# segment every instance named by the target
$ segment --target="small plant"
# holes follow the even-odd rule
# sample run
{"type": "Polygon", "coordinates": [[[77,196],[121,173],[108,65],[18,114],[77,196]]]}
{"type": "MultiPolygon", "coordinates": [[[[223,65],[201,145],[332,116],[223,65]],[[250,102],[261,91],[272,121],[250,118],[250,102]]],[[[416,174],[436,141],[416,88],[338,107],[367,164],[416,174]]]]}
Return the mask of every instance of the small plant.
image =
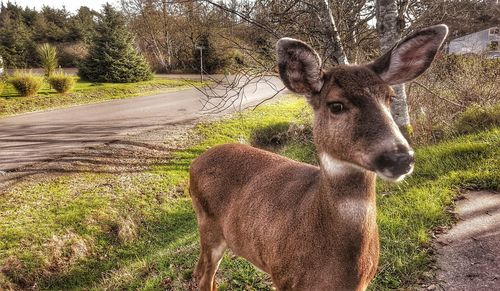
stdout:
{"type": "Polygon", "coordinates": [[[0,97],[2,93],[5,86],[5,82],[4,84],[3,80],[0,79],[0,97]]]}
{"type": "Polygon", "coordinates": [[[62,73],[55,73],[48,77],[48,81],[52,88],[53,88],[59,93],[66,93],[73,89],[75,82],[74,78],[72,76],[62,73]]]}
{"type": "Polygon", "coordinates": [[[28,97],[35,96],[41,88],[43,84],[43,77],[35,75],[31,73],[21,73],[17,72],[8,80],[19,94],[24,97],[28,97]]]}
{"type": "Polygon", "coordinates": [[[47,43],[44,44],[40,45],[37,50],[38,55],[45,73],[46,78],[47,77],[51,77],[51,76],[55,71],[58,65],[57,53],[56,48],[47,43]]]}

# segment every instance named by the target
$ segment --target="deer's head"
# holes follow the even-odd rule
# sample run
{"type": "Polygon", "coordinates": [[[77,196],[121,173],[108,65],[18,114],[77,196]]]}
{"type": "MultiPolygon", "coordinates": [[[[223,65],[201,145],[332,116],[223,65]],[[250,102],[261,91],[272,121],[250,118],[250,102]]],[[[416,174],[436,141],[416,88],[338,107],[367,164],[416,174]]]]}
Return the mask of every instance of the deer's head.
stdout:
{"type": "Polygon", "coordinates": [[[395,123],[390,112],[391,101],[395,93],[390,86],[410,81],[424,72],[431,64],[448,31],[446,25],[437,25],[418,31],[407,37],[378,59],[369,64],[357,66],[338,66],[326,72],[322,70],[320,57],[311,47],[301,41],[288,38],[280,39],[277,44],[278,61],[280,76],[286,87],[292,91],[306,96],[314,111],[314,133],[315,143],[324,169],[331,173],[342,173],[350,169],[363,169],[376,172],[383,179],[394,181],[401,180],[412,171],[414,162],[413,151],[395,123]]]}

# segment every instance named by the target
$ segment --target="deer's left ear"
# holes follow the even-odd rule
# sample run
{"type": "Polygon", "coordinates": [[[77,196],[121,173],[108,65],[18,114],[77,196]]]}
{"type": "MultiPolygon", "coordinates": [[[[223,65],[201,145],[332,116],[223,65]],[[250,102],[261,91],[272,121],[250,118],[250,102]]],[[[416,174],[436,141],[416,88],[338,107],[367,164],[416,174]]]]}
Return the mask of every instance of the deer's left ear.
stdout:
{"type": "Polygon", "coordinates": [[[442,44],[448,33],[448,27],[443,24],[439,25],[433,26],[417,31],[401,41],[385,54],[369,65],[384,81],[390,85],[405,83],[417,77],[425,71],[431,64],[437,52],[442,44]]]}

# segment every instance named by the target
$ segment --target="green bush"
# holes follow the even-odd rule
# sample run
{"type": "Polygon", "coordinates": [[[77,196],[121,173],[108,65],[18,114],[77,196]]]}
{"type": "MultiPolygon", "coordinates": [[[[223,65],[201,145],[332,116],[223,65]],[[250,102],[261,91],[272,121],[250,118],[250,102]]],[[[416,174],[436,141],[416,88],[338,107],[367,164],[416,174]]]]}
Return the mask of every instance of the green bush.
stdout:
{"type": "Polygon", "coordinates": [[[288,141],[288,137],[287,133],[291,123],[284,122],[282,123],[278,123],[272,124],[268,126],[256,129],[252,133],[250,139],[252,145],[258,147],[262,148],[277,147],[284,145],[288,141]]]}
{"type": "Polygon", "coordinates": [[[276,149],[282,147],[290,141],[294,141],[306,144],[311,143],[313,139],[312,127],[310,123],[294,123],[282,122],[269,125],[269,126],[258,128],[253,131],[250,137],[250,142],[253,146],[266,149],[276,149]]]}
{"type": "Polygon", "coordinates": [[[35,75],[31,73],[15,73],[9,80],[9,81],[15,89],[21,96],[26,97],[35,96],[41,88],[43,84],[43,77],[35,75]]]}
{"type": "Polygon", "coordinates": [[[451,134],[470,132],[476,125],[472,123],[467,125],[471,117],[480,118],[488,115],[479,108],[485,108],[500,102],[500,96],[498,88],[500,81],[500,59],[489,59],[481,56],[473,55],[466,56],[462,55],[440,55],[428,71],[407,87],[408,101],[414,134],[412,138],[413,143],[419,145],[437,142],[451,134]],[[476,105],[478,109],[468,109],[476,105]],[[468,113],[463,113],[468,110],[473,110],[468,113]],[[458,122],[462,115],[464,119],[458,122]]]}
{"type": "Polygon", "coordinates": [[[5,86],[5,84],[1,79],[0,82],[0,97],[2,93],[5,86]]]}
{"type": "Polygon", "coordinates": [[[481,131],[487,129],[495,127],[500,126],[500,104],[484,108],[477,106],[473,106],[467,109],[467,110],[460,114],[455,125],[455,129],[458,133],[463,134],[473,133],[481,131]]]}
{"type": "Polygon", "coordinates": [[[57,73],[48,78],[48,81],[52,88],[53,88],[59,93],[66,93],[68,92],[74,87],[75,81],[73,77],[69,75],[62,73],[57,73]]]}

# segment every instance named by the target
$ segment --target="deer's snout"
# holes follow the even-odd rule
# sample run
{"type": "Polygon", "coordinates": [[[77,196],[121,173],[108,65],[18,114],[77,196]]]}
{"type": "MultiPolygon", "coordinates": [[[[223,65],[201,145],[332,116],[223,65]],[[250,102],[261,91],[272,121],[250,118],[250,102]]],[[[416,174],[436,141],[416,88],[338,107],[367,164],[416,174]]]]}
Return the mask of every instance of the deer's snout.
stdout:
{"type": "Polygon", "coordinates": [[[384,151],[377,156],[375,160],[375,164],[376,172],[384,179],[392,181],[398,181],[403,179],[405,175],[410,174],[413,170],[414,160],[414,151],[403,145],[398,145],[395,150],[384,151]]]}

